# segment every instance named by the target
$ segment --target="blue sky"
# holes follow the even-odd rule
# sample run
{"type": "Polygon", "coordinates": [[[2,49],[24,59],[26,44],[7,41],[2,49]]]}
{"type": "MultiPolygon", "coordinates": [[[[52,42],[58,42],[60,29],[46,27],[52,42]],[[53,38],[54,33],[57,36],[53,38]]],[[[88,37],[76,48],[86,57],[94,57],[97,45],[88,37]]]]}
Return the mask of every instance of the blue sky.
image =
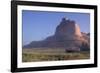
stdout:
{"type": "Polygon", "coordinates": [[[71,20],[77,21],[75,22],[80,26],[81,32],[86,32],[86,33],[90,32],[90,14],[86,13],[80,13],[64,12],[50,12],[44,11],[46,12],[42,11],[35,11],[27,10],[23,10],[22,13],[22,20],[23,30],[22,28],[23,32],[22,31],[23,35],[23,38],[22,36],[23,40],[23,45],[25,45],[31,42],[32,41],[37,41],[42,40],[49,36],[53,35],[55,32],[55,28],[56,30],[57,25],[59,25],[59,22],[60,24],[62,18],[65,17],[69,18],[71,20]]]}

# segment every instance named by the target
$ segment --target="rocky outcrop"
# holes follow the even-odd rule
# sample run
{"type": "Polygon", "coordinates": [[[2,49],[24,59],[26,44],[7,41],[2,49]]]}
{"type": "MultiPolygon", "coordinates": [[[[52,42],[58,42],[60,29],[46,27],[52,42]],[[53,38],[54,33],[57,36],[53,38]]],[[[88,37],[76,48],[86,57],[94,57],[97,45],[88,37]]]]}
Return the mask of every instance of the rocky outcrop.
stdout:
{"type": "Polygon", "coordinates": [[[84,46],[83,43],[85,43],[89,45],[90,41],[89,43],[89,35],[88,37],[85,33],[81,33],[79,25],[75,22],[75,21],[64,18],[63,17],[60,23],[56,28],[55,34],[52,36],[50,36],[45,39],[41,41],[33,41],[29,44],[24,46],[24,48],[31,48],[42,47],[57,48],[61,48],[59,47],[63,48],[67,48],[68,46],[68,48],[77,47],[74,49],[78,48],[78,51],[80,47],[84,46]]]}

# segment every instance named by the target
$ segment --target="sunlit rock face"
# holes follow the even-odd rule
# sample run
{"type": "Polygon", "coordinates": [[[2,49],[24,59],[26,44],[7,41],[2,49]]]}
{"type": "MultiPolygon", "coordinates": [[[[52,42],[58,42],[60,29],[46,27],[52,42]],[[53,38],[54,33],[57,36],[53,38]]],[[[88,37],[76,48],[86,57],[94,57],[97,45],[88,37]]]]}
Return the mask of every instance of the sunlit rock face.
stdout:
{"type": "Polygon", "coordinates": [[[63,36],[70,37],[68,36],[72,37],[77,36],[78,37],[82,37],[82,35],[80,31],[80,28],[75,21],[64,18],[63,18],[59,25],[58,25],[56,29],[55,36],[63,36]]]}

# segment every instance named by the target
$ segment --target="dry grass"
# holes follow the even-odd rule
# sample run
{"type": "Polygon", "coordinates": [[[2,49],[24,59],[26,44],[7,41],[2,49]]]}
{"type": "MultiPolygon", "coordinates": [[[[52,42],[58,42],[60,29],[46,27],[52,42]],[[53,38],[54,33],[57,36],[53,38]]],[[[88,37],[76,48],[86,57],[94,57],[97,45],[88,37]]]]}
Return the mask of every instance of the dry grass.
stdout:
{"type": "Polygon", "coordinates": [[[45,49],[38,48],[34,49],[23,49],[22,56],[22,61],[25,62],[31,62],[44,61],[52,61],[65,60],[74,60],[85,59],[89,59],[90,57],[90,53],[88,52],[78,52],[70,53],[66,53],[65,50],[60,48],[61,49],[56,48],[58,49],[51,49],[49,48],[45,49]]]}

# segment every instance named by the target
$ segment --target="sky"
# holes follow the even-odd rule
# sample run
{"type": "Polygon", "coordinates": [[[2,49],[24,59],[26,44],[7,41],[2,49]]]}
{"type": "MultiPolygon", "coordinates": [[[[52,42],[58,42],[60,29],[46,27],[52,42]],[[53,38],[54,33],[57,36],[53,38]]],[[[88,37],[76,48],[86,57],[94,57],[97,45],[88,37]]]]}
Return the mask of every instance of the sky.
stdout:
{"type": "Polygon", "coordinates": [[[38,11],[26,10],[22,10],[22,31],[23,35],[22,37],[23,41],[23,45],[24,45],[28,44],[33,41],[37,41],[45,39],[45,38],[54,34],[57,26],[59,25],[63,17],[66,17],[70,19],[71,20],[77,21],[76,22],[80,27],[81,32],[84,32],[89,33],[90,31],[90,14],[88,13],[83,13],[67,12],[52,12],[48,11],[50,12],[44,11],[38,11]]]}

